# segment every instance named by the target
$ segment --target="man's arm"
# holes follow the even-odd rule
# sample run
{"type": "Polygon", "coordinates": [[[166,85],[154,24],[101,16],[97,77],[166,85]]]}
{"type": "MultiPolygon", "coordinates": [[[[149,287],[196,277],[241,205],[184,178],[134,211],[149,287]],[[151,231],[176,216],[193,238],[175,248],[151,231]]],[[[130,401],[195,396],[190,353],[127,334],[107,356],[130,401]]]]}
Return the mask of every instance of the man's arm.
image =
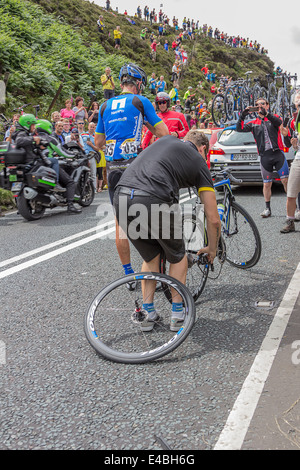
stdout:
{"type": "Polygon", "coordinates": [[[153,126],[148,122],[145,122],[145,126],[149,129],[151,133],[155,135],[159,138],[165,136],[165,135],[169,135],[169,131],[166,125],[163,121],[162,121],[153,126]]]}
{"type": "Polygon", "coordinates": [[[95,137],[95,146],[100,149],[101,148],[104,146],[106,141],[105,134],[97,134],[96,132],[95,137]]]}
{"type": "Polygon", "coordinates": [[[250,120],[250,122],[246,124],[245,125],[244,120],[249,113],[248,107],[247,109],[246,107],[240,115],[236,126],[236,131],[239,132],[252,132],[252,123],[250,120]]]}
{"type": "Polygon", "coordinates": [[[221,223],[217,207],[215,192],[210,190],[202,190],[200,193],[200,197],[201,201],[204,205],[204,209],[207,223],[207,229],[208,243],[207,247],[200,249],[197,254],[207,253],[208,261],[212,264],[217,252],[218,244],[221,233],[221,223]]]}

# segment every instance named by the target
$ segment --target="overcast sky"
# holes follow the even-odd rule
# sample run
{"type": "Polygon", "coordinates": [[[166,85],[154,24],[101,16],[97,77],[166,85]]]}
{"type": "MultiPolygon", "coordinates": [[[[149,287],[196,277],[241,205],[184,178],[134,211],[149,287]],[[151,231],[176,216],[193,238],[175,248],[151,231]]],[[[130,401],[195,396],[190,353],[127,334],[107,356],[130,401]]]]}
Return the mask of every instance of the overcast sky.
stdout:
{"type": "MultiPolygon", "coordinates": [[[[267,49],[269,56],[276,66],[280,66],[292,74],[297,73],[300,82],[300,17],[299,13],[300,7],[299,1],[293,0],[284,1],[274,0],[251,0],[247,2],[227,2],[223,0],[206,1],[202,0],[195,1],[187,0],[150,0],[146,1],[126,0],[111,0],[111,6],[114,10],[117,6],[119,13],[123,13],[127,9],[128,14],[134,15],[139,4],[142,10],[146,4],[150,9],[155,8],[157,13],[161,7],[171,20],[175,14],[181,26],[184,16],[195,20],[199,19],[201,25],[205,23],[231,35],[240,35],[254,41],[254,39],[267,49]]],[[[105,0],[93,0],[101,6],[105,6],[105,0]]]]}

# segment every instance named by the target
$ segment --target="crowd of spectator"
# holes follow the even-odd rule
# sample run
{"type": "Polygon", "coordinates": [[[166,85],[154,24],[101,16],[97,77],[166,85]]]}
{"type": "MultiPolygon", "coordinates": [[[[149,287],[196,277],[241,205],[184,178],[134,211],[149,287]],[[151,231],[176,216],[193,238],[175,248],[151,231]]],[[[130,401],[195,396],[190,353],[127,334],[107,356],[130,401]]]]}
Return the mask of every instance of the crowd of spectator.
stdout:
{"type": "MultiPolygon", "coordinates": [[[[203,38],[207,37],[208,38],[218,40],[231,47],[238,48],[247,48],[262,54],[268,54],[268,50],[263,47],[258,41],[247,38],[240,34],[236,35],[229,34],[223,31],[220,31],[218,27],[214,27],[214,28],[206,23],[201,25],[199,20],[190,19],[184,16],[180,26],[180,22],[174,15],[171,21],[166,13],[161,9],[156,13],[155,8],[151,8],[147,5],[142,8],[139,4],[135,13],[131,18],[143,20],[149,23],[150,26],[158,24],[159,36],[162,36],[169,33],[171,25],[183,38],[193,40],[198,37],[203,38]]],[[[110,0],[106,0],[106,9],[107,11],[111,10],[110,0]]],[[[127,17],[131,17],[129,16],[126,8],[123,14],[127,17]]],[[[104,33],[104,23],[101,27],[101,32],[104,33]]],[[[117,7],[115,12],[119,13],[117,7]]],[[[114,30],[114,38],[116,39],[114,30]]]]}

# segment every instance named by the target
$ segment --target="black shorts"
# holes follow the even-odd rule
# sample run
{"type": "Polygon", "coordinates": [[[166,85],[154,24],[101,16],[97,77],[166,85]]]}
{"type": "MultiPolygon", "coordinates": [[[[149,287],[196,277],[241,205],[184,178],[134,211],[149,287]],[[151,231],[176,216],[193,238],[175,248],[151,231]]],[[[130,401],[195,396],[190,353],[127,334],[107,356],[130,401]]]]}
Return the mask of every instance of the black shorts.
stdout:
{"type": "Polygon", "coordinates": [[[281,179],[287,178],[289,174],[289,170],[287,161],[283,152],[280,150],[274,152],[271,150],[266,152],[261,158],[260,167],[261,165],[261,172],[262,178],[264,183],[272,182],[273,171],[276,171],[281,179]]]}
{"type": "Polygon", "coordinates": [[[167,261],[174,264],[180,262],[185,255],[185,246],[182,231],[182,216],[179,204],[166,203],[155,196],[148,194],[141,195],[127,194],[123,194],[121,188],[117,186],[113,202],[117,219],[120,226],[124,231],[129,239],[140,254],[144,261],[149,262],[158,255],[165,253],[167,261]]]}

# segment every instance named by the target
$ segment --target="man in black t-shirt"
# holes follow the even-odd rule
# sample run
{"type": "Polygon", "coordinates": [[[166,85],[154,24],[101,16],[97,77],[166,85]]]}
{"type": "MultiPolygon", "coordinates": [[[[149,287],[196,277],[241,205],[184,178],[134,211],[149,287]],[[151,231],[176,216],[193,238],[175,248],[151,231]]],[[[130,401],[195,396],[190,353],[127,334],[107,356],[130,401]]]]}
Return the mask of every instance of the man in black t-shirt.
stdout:
{"type": "MultiPolygon", "coordinates": [[[[159,272],[159,264],[160,254],[164,252],[167,260],[170,264],[169,274],[185,284],[188,265],[182,233],[182,217],[179,201],[179,190],[183,188],[196,187],[204,207],[207,224],[208,246],[199,250],[198,254],[206,253],[211,264],[215,258],[221,229],[213,183],[205,159],[209,145],[207,137],[199,131],[193,130],[188,132],[183,141],[179,141],[176,137],[168,135],[159,139],[140,154],[125,171],[120,179],[115,192],[114,205],[118,222],[140,254],[143,259],[142,271],[159,272]],[[171,229],[164,232],[165,227],[171,229]]],[[[153,299],[155,288],[152,281],[146,281],[144,296],[148,300],[142,307],[148,311],[149,317],[142,326],[146,332],[151,330],[157,317],[153,304],[153,299]]],[[[173,298],[171,326],[172,331],[178,331],[184,318],[183,306],[173,298]]]]}

